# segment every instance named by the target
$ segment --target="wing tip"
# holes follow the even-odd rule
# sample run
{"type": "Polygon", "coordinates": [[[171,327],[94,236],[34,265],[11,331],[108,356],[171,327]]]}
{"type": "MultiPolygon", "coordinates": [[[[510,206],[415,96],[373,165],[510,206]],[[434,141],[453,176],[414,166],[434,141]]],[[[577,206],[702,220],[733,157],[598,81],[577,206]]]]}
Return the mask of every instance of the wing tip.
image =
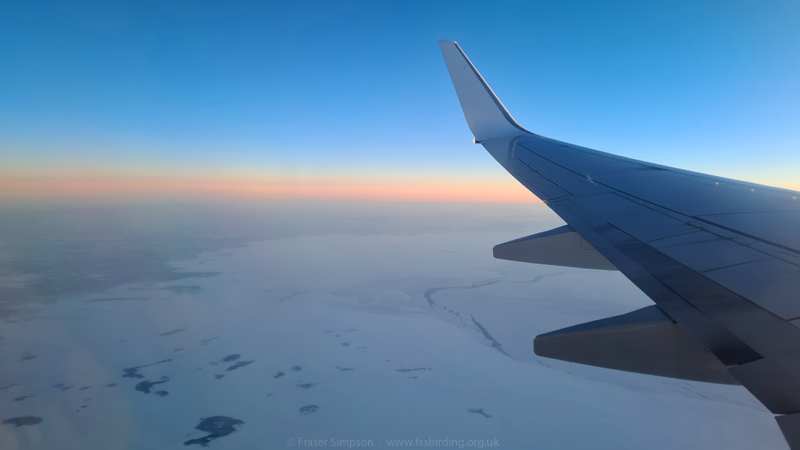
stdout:
{"type": "Polygon", "coordinates": [[[439,43],[440,50],[444,51],[444,49],[448,46],[453,45],[458,48],[460,48],[457,43],[456,41],[450,40],[438,40],[438,45],[439,43]]]}
{"type": "Polygon", "coordinates": [[[456,91],[469,127],[477,141],[492,138],[514,136],[522,134],[534,134],[517,123],[455,40],[438,40],[439,45],[456,91]]]}

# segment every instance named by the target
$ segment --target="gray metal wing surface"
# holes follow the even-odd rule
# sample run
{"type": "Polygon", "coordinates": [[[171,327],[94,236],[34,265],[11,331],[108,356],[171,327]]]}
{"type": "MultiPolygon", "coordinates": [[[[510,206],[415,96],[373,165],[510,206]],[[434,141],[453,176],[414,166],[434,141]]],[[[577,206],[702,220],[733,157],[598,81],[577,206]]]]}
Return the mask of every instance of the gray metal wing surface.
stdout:
{"type": "MultiPolygon", "coordinates": [[[[621,364],[620,369],[715,382],[741,383],[773,413],[791,448],[800,449],[800,192],[717,177],[630,159],[547,138],[530,132],[517,125],[455,41],[438,42],[469,125],[476,139],[506,170],[565,221],[569,231],[613,265],[654,301],[664,320],[647,319],[648,339],[660,336],[671,340],[675,329],[692,337],[718,366],[707,377],[695,367],[684,371],[678,365],[696,364],[697,358],[684,361],[674,352],[667,352],[676,367],[673,375],[638,364],[621,364]]],[[[614,342],[625,342],[618,333],[636,336],[642,325],[630,326],[630,319],[594,325],[612,331],[606,347],[598,347],[601,358],[607,351],[609,363],[598,360],[598,352],[580,357],[578,333],[587,334],[587,327],[561,330],[537,337],[546,356],[559,357],[559,352],[576,355],[574,361],[615,368],[615,359],[637,357],[643,353],[614,347],[614,342]]],[[[541,242],[555,242],[552,233],[542,233],[541,242]]],[[[538,235],[523,240],[531,249],[538,235]]],[[[534,263],[549,258],[544,254],[531,259],[534,263]]],[[[671,348],[686,348],[685,339],[671,348]]]]}

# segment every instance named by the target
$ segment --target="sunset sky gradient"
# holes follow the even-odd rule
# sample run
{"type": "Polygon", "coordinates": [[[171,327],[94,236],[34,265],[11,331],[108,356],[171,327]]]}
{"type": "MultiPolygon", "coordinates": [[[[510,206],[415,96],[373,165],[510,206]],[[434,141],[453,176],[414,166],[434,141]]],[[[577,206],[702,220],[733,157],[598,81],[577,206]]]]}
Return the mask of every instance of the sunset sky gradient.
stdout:
{"type": "Polygon", "coordinates": [[[638,159],[765,184],[800,190],[800,2],[782,1],[528,2],[218,2],[195,0],[118,2],[100,1],[53,2],[12,0],[0,3],[0,198],[137,197],[209,197],[420,201],[537,202],[472,141],[436,43],[438,38],[458,41],[517,120],[528,129],[553,138],[638,159]]]}

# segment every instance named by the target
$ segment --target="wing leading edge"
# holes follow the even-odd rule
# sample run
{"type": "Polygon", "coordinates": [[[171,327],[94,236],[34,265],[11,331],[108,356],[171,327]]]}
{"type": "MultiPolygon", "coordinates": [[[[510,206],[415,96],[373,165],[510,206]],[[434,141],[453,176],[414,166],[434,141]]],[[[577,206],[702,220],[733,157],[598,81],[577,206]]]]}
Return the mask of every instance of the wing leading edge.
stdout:
{"type": "MultiPolygon", "coordinates": [[[[741,383],[773,413],[791,448],[800,449],[800,243],[800,193],[638,161],[546,138],[529,132],[516,123],[454,41],[438,41],[470,129],[475,137],[508,172],[559,215],[574,232],[650,297],[667,319],[683,330],[679,332],[648,319],[647,327],[656,339],[674,339],[669,355],[672,360],[630,361],[625,358],[640,358],[647,350],[624,351],[613,346],[630,338],[610,338],[598,347],[599,354],[582,351],[596,331],[611,324],[618,336],[627,336],[640,326],[630,323],[640,315],[626,317],[622,328],[618,319],[609,319],[537,336],[536,350],[551,357],[612,368],[699,380],[741,383]],[[696,350],[674,351],[691,347],[683,337],[685,331],[711,359],[702,359],[696,350]]],[[[555,255],[520,256],[521,246],[510,259],[558,264],[566,258],[555,255]]],[[[534,245],[531,251],[559,253],[552,245],[534,245]]]]}

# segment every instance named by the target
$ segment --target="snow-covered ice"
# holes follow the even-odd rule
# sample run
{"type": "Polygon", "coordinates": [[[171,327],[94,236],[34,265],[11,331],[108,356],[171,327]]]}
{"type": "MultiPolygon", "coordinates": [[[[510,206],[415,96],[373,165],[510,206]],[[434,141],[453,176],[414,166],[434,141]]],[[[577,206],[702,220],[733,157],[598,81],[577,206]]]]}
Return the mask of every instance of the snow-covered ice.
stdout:
{"type": "MultiPolygon", "coordinates": [[[[532,354],[532,338],[540,333],[637,309],[652,303],[619,273],[522,264],[492,259],[492,245],[560,225],[541,205],[422,207],[393,211],[391,205],[350,207],[325,207],[311,216],[297,209],[268,209],[257,214],[232,213],[222,221],[213,208],[197,217],[216,217],[233,236],[241,230],[242,239],[195,246],[195,252],[168,252],[169,238],[147,247],[157,258],[168,259],[162,275],[125,276],[96,288],[52,293],[43,280],[53,274],[26,271],[18,259],[34,257],[6,250],[0,279],[7,295],[49,290],[39,303],[15,298],[0,331],[0,419],[33,416],[43,421],[23,426],[12,422],[0,426],[0,449],[152,449],[206,444],[216,449],[274,449],[323,444],[329,447],[356,441],[384,448],[399,440],[433,439],[441,449],[493,444],[502,448],[591,449],[782,449],[787,447],[771,414],[741,387],[716,385],[619,372],[544,359],[532,354]],[[252,231],[260,226],[282,232],[260,234],[252,231]],[[246,227],[225,222],[247,222],[246,227]]],[[[157,214],[139,223],[152,234],[171,226],[170,240],[188,232],[186,227],[156,223],[157,214]]],[[[84,280],[109,279],[105,268],[98,266],[84,280]]],[[[211,226],[203,237],[222,229],[211,226]]],[[[149,265],[131,265],[135,272],[149,265]]]]}

